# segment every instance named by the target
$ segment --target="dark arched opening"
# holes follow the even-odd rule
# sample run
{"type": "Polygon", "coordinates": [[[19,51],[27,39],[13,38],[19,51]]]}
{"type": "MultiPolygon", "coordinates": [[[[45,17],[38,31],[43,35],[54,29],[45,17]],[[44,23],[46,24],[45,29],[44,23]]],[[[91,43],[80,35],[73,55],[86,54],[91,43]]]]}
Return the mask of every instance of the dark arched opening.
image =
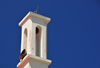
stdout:
{"type": "Polygon", "coordinates": [[[36,28],[36,56],[39,56],[39,58],[41,54],[40,50],[41,52],[41,28],[42,27],[38,26],[36,28]]]}

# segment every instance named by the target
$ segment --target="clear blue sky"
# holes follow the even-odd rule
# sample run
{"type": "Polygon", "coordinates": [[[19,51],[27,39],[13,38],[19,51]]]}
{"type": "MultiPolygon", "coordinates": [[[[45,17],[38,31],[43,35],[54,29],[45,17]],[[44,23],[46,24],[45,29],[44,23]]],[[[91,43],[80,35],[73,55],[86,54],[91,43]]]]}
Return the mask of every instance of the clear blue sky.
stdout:
{"type": "Polygon", "coordinates": [[[35,11],[39,5],[40,7],[40,8],[38,12],[40,14],[51,18],[51,22],[48,25],[48,36],[47,43],[48,55],[48,59],[52,60],[52,64],[48,67],[51,68],[100,68],[100,0],[0,0],[0,68],[16,68],[16,66],[19,61],[20,50],[21,42],[21,27],[17,25],[29,11],[35,11]]]}

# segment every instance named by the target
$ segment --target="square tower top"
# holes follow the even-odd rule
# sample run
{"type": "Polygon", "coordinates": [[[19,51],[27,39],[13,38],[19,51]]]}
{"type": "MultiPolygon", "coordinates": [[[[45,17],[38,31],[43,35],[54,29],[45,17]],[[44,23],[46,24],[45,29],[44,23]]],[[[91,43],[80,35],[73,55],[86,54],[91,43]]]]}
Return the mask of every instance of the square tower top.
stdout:
{"type": "Polygon", "coordinates": [[[29,17],[33,17],[43,20],[47,22],[47,24],[50,22],[51,18],[46,17],[36,13],[34,13],[30,11],[22,20],[19,24],[19,26],[22,26],[29,17]]]}
{"type": "Polygon", "coordinates": [[[47,25],[50,21],[51,19],[47,17],[40,15],[36,13],[34,13],[30,11],[22,20],[19,24],[19,26],[23,27],[22,28],[22,32],[21,45],[21,53],[19,57],[19,59],[22,61],[18,64],[17,68],[30,68],[28,67],[35,68],[33,67],[38,68],[48,68],[48,66],[51,62],[51,60],[48,60],[47,57],[47,25]]]}

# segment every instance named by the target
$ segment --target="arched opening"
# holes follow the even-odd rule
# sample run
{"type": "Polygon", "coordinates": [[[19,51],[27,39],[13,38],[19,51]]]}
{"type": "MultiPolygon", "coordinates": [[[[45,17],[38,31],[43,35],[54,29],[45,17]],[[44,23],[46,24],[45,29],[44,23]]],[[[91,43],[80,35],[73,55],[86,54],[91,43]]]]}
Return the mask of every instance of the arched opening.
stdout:
{"type": "Polygon", "coordinates": [[[25,27],[24,33],[23,44],[23,49],[25,49],[27,53],[27,29],[25,27]]]}
{"type": "Polygon", "coordinates": [[[36,56],[39,56],[39,58],[41,54],[40,50],[41,52],[41,28],[42,27],[38,26],[36,28],[36,56]]]}

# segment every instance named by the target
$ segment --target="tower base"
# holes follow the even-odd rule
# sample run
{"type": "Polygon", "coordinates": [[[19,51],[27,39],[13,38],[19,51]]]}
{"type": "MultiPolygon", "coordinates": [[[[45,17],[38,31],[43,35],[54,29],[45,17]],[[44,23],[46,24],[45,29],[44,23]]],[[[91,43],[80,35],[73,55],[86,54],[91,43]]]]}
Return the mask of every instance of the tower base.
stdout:
{"type": "Polygon", "coordinates": [[[49,68],[47,67],[51,64],[51,60],[45,59],[35,56],[29,54],[27,55],[26,55],[22,61],[18,63],[17,68],[49,68]]]}

